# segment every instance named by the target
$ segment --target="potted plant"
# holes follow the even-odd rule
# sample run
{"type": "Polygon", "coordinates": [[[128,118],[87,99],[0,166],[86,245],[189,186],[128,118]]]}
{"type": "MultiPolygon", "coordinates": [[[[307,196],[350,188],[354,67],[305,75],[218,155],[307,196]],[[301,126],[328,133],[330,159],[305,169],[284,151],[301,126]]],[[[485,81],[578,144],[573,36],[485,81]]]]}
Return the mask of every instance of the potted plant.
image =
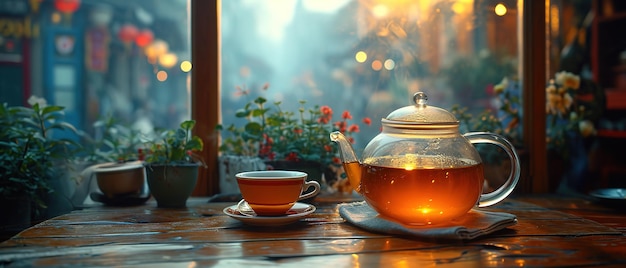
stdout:
{"type": "Polygon", "coordinates": [[[120,163],[139,160],[139,156],[138,152],[149,138],[150,133],[146,133],[122,123],[120,120],[112,116],[106,116],[94,122],[93,127],[96,133],[96,138],[87,137],[89,139],[85,148],[87,161],[98,163],[105,162],[115,162],[120,163]]]}
{"type": "MultiPolygon", "coordinates": [[[[256,157],[264,161],[268,169],[298,170],[307,172],[310,179],[318,181],[327,192],[346,189],[350,191],[350,186],[346,187],[347,180],[341,178],[343,173],[339,158],[338,149],[335,144],[329,142],[329,134],[333,131],[340,131],[353,141],[352,134],[360,131],[359,125],[351,122],[353,116],[345,110],[339,120],[333,120],[334,113],[330,106],[309,105],[303,100],[299,101],[299,108],[295,111],[283,110],[280,100],[268,105],[268,100],[261,95],[247,102],[235,114],[237,118],[245,119],[242,125],[231,124],[227,127],[217,125],[217,130],[227,132],[220,147],[221,152],[228,155],[242,155],[256,157]],[[321,180],[324,173],[325,181],[321,180]]],[[[248,96],[251,92],[244,87],[236,87],[238,95],[248,96]]],[[[372,121],[368,118],[364,118],[362,122],[369,126],[372,121]]],[[[261,90],[266,90],[270,87],[266,83],[261,90]]],[[[224,182],[221,177],[220,183],[224,182]]]]}
{"type": "Polygon", "coordinates": [[[10,107],[5,103],[0,106],[0,177],[0,205],[5,223],[0,224],[21,228],[29,226],[31,218],[47,218],[69,211],[73,208],[59,185],[71,184],[71,181],[60,181],[66,179],[63,173],[80,147],[74,140],[63,136],[61,132],[77,133],[76,129],[70,124],[63,120],[63,107],[59,106],[49,105],[42,99],[32,96],[29,100],[31,107],[15,106],[10,107]],[[62,211],[50,211],[58,208],[62,211]],[[60,206],[56,201],[62,202],[60,206]],[[31,208],[34,210],[31,216],[31,208]]]}
{"type": "MultiPolygon", "coordinates": [[[[85,162],[90,163],[82,169],[81,178],[90,182],[90,189],[85,191],[91,192],[90,196],[92,200],[111,205],[128,205],[144,203],[150,196],[146,188],[145,168],[139,157],[143,143],[147,141],[149,133],[128,126],[111,116],[107,116],[93,123],[95,138],[87,137],[85,162]]],[[[85,193],[78,201],[82,203],[87,193],[85,193]]]]}
{"type": "Polygon", "coordinates": [[[196,184],[199,166],[205,166],[202,160],[196,153],[203,150],[203,141],[197,136],[192,135],[192,130],[195,125],[195,120],[188,120],[180,123],[180,128],[171,130],[165,130],[159,133],[158,137],[153,141],[148,144],[149,146],[145,153],[145,162],[148,185],[151,193],[157,201],[158,207],[171,208],[178,208],[185,207],[187,199],[191,194],[196,184]]]}
{"type": "MultiPolygon", "coordinates": [[[[604,101],[603,91],[593,82],[566,71],[561,71],[556,73],[545,88],[546,100],[546,142],[550,161],[548,170],[550,179],[549,187],[552,192],[562,187],[581,187],[584,175],[584,170],[587,166],[587,157],[583,143],[586,138],[595,135],[595,129],[594,122],[600,118],[604,101]]],[[[504,135],[523,153],[522,142],[522,120],[523,114],[521,102],[521,86],[517,80],[505,77],[502,81],[493,87],[497,105],[491,110],[484,111],[476,118],[467,112],[467,108],[457,106],[452,109],[461,123],[461,131],[488,131],[504,135]]],[[[500,161],[500,152],[494,146],[483,146],[478,148],[485,163],[485,174],[487,181],[497,187],[501,182],[494,178],[503,178],[496,173],[507,173],[509,168],[506,162],[500,161]]]]}

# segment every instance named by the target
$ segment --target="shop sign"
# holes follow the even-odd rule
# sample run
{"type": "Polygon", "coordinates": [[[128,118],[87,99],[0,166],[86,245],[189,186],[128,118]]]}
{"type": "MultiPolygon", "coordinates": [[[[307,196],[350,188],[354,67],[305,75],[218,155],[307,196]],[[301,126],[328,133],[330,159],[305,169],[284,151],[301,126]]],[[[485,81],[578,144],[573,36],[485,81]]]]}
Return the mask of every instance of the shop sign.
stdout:
{"type": "Polygon", "coordinates": [[[86,33],[86,66],[89,70],[102,72],[106,72],[108,68],[108,61],[109,53],[108,49],[110,40],[110,35],[108,29],[104,27],[98,27],[90,29],[86,33]]]}
{"type": "Polygon", "coordinates": [[[25,38],[33,38],[39,36],[39,27],[37,24],[33,24],[31,17],[27,16],[22,18],[4,17],[0,17],[0,36],[4,37],[25,38]]]}

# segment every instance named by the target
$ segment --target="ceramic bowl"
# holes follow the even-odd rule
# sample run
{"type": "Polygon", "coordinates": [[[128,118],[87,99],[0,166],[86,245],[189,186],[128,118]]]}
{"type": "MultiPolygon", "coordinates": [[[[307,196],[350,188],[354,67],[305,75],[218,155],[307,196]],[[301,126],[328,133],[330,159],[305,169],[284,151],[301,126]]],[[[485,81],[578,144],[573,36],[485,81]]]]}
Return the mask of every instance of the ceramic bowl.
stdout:
{"type": "Polygon", "coordinates": [[[137,195],[141,194],[144,188],[145,174],[145,169],[141,161],[133,161],[135,162],[117,163],[113,163],[99,166],[93,170],[98,186],[101,191],[106,197],[113,198],[123,196],[137,195]]]}

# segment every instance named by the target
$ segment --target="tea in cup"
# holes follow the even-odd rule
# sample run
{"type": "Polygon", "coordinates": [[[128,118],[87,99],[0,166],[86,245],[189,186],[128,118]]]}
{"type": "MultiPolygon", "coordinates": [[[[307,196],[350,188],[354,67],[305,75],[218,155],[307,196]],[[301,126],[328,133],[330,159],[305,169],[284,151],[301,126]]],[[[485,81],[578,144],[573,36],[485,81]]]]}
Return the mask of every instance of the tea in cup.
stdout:
{"type": "Polygon", "coordinates": [[[285,215],[290,208],[299,200],[310,198],[316,195],[320,192],[320,186],[318,182],[314,181],[306,181],[307,177],[307,173],[296,171],[269,170],[265,171],[256,171],[244,172],[236,174],[237,183],[243,198],[254,212],[260,216],[278,216],[285,215]],[[307,193],[303,193],[312,187],[313,191],[307,193]]]}

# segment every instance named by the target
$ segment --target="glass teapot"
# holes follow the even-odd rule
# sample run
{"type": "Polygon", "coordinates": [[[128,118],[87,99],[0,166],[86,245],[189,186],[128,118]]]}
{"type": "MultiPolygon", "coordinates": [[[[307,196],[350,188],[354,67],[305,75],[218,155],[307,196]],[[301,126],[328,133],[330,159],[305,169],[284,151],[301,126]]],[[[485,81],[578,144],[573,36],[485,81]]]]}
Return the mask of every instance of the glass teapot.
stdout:
{"type": "Polygon", "coordinates": [[[331,140],[338,143],[341,153],[341,157],[346,174],[355,191],[363,196],[366,202],[383,217],[408,225],[427,225],[445,223],[460,219],[475,206],[482,207],[489,206],[501,201],[511,193],[519,180],[520,172],[519,158],[512,144],[500,135],[487,132],[475,132],[459,134],[459,122],[453,114],[443,109],[427,105],[427,96],[422,92],[417,92],[413,97],[414,105],[404,107],[394,111],[382,120],[382,131],[368,143],[363,152],[361,162],[356,156],[350,143],[343,134],[337,131],[330,134],[331,140]],[[511,162],[510,173],[505,183],[493,192],[482,194],[484,180],[483,165],[480,155],[473,144],[486,143],[499,146],[506,152],[511,162]]]}

